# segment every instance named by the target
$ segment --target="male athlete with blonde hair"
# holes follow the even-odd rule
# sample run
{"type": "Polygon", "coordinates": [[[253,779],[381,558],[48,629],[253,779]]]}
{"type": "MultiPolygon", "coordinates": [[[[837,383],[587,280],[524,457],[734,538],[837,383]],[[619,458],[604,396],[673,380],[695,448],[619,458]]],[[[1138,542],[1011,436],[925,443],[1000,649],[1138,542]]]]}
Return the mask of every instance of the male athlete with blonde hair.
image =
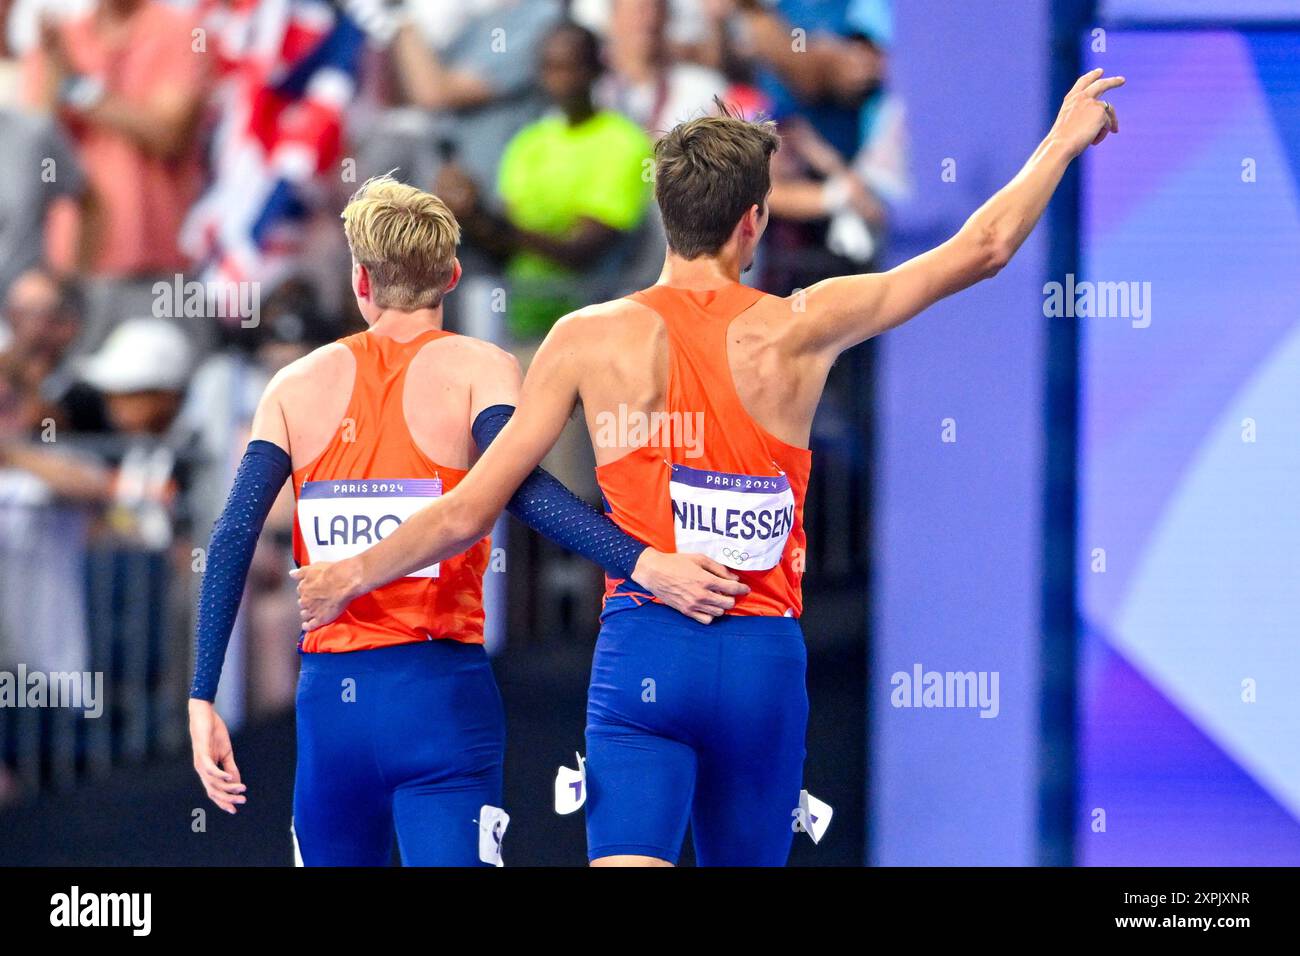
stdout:
{"type": "MultiPolygon", "coordinates": [[[[495,346],[442,330],[442,301],[462,275],[455,253],[460,227],[437,197],[382,176],[362,186],[342,214],[353,261],[352,286],[367,330],[322,348],[285,368],[267,385],[225,510],[214,527],[199,601],[196,672],[189,706],[195,768],[213,802],[232,814],[247,798],[225,726],[211,705],[255,542],[271,504],[289,477],[297,502],[293,552],[299,565],[343,559],[384,538],[424,506],[455,488],[513,411],[521,377],[513,358],[495,346]]],[[[389,862],[395,829],[402,860],[409,865],[467,865],[498,862],[506,816],[500,811],[504,730],[500,699],[483,645],[482,579],[490,551],[486,529],[460,547],[351,602],[336,621],[302,636],[297,709],[298,753],[293,818],[300,859],[308,865],[382,865],[389,862]]],[[[525,522],[613,573],[629,575],[677,608],[705,619],[723,612],[748,589],[703,555],[662,554],[641,544],[538,470],[522,485],[508,507],[525,522]]]]}
{"type": "Polygon", "coordinates": [[[309,567],[299,580],[300,601],[309,630],[333,619],[344,602],[411,569],[459,550],[487,529],[517,483],[550,448],[576,402],[581,401],[596,450],[598,479],[614,520],[645,542],[664,549],[701,550],[739,573],[752,590],[707,628],[648,600],[640,588],[611,576],[589,690],[586,758],[588,854],[594,865],[675,864],[689,820],[701,865],[781,865],[787,859],[801,783],[807,710],[804,643],[800,633],[803,501],[811,463],[807,439],[829,368],[842,351],[903,323],[937,301],[996,274],[1030,234],[1072,159],[1119,128],[1113,108],[1098,97],[1125,82],[1096,70],[1077,80],[1048,135],[1015,178],[980,208],[948,242],[885,273],[829,278],[787,300],[739,284],[766,226],[770,159],[779,142],[771,126],[728,116],[700,118],[678,126],[657,142],[655,190],[669,244],[659,283],[634,295],[577,311],[554,326],[530,369],[517,415],[456,491],[413,517],[385,542],[341,563],[309,567]],[[609,435],[603,426],[615,412],[625,418],[657,414],[703,417],[702,444],[609,435]]]}

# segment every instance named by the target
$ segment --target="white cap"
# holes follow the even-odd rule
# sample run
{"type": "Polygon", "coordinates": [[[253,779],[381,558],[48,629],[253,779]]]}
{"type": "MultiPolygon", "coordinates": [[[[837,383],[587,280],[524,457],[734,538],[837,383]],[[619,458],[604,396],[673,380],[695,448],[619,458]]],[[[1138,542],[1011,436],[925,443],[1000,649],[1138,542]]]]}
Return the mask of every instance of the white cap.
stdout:
{"type": "Polygon", "coordinates": [[[84,380],[101,391],[111,395],[154,390],[182,391],[188,378],[191,355],[191,347],[182,331],[171,322],[160,318],[132,318],[115,328],[97,352],[88,359],[83,371],[84,380]]]}

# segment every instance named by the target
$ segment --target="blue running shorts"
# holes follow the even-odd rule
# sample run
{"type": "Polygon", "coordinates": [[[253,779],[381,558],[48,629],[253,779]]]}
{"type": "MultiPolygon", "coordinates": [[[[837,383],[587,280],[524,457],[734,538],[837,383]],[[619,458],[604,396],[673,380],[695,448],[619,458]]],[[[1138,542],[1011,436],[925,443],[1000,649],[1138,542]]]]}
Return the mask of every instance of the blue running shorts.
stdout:
{"type": "Polygon", "coordinates": [[[354,652],[303,654],[297,693],[298,757],[294,798],[294,829],[302,862],[309,866],[384,866],[391,862],[394,832],[403,864],[414,866],[480,866],[480,818],[482,807],[501,807],[505,715],[488,658],[482,645],[436,640],[354,652]]]}
{"type": "Polygon", "coordinates": [[[781,866],[788,860],[802,780],[808,705],[805,682],[806,648],[797,618],[724,616],[704,626],[662,605],[651,603],[605,616],[596,648],[589,691],[586,735],[588,859],[625,854],[651,856],[676,864],[689,821],[699,866],[781,866]]]}

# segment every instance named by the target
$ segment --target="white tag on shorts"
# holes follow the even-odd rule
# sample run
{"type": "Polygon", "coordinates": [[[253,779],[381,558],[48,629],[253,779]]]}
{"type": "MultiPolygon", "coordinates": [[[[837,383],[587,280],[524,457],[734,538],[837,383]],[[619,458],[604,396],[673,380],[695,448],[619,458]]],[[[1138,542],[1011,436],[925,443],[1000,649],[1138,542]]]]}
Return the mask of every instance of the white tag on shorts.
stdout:
{"type": "Polygon", "coordinates": [[[692,468],[673,463],[669,486],[677,552],[701,553],[732,569],[751,571],[772,569],[780,562],[794,520],[795,502],[788,478],[783,474],[768,476],[741,475],[692,468]]]}
{"type": "Polygon", "coordinates": [[[799,805],[795,812],[795,830],[807,833],[815,844],[819,843],[830,824],[834,808],[813,796],[805,789],[800,792],[799,805]]]}
{"type": "Polygon", "coordinates": [[[479,856],[481,861],[498,867],[503,867],[502,848],[502,841],[510,819],[509,814],[500,808],[484,804],[480,809],[479,824],[479,856]]]}
{"type": "Polygon", "coordinates": [[[578,765],[577,770],[564,766],[559,766],[554,785],[554,806],[556,814],[565,815],[575,812],[585,804],[586,795],[585,760],[581,755],[575,754],[578,765]]]}
{"type": "MultiPolygon", "coordinates": [[[[442,495],[442,479],[371,479],[305,481],[300,491],[296,510],[299,530],[311,562],[334,562],[356,556],[384,538],[418,511],[442,495]]],[[[439,567],[437,563],[410,573],[407,577],[438,578],[439,567]]]]}

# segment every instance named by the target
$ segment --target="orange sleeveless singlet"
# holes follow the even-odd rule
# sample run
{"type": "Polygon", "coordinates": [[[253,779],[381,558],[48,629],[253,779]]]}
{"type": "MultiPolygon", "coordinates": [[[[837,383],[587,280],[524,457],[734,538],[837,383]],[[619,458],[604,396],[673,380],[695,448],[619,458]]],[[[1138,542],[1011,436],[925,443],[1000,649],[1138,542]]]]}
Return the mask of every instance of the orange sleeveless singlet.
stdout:
{"type": "MultiPolygon", "coordinates": [[[[665,407],[659,421],[649,423],[650,442],[595,470],[611,519],[630,534],[661,551],[702,552],[735,570],[752,591],[738,600],[729,615],[798,617],[802,611],[801,579],[805,561],[803,509],[811,463],[811,451],[785,443],[759,426],[745,409],[734,384],[726,352],[730,322],[762,298],[763,293],[738,283],[704,293],[658,285],[629,296],[657,312],[664,322],[669,342],[665,407]]],[[[607,578],[605,614],[654,599],[630,582],[607,578]]]]}
{"type": "MultiPolygon", "coordinates": [[[[352,352],[356,362],[355,382],[343,424],[326,449],[314,461],[292,473],[297,512],[294,528],[294,558],[301,567],[314,560],[333,561],[355,554],[386,536],[412,513],[457,485],[467,471],[441,465],[423,454],[411,435],[403,414],[403,393],[409,363],[426,343],[453,333],[432,329],[405,343],[364,332],[339,340],[352,352]]],[[[484,538],[462,553],[355,599],[334,622],[304,635],[299,643],[304,652],[346,652],[435,639],[448,639],[466,643],[483,643],[482,579],[490,552],[490,538],[484,538]]]]}

